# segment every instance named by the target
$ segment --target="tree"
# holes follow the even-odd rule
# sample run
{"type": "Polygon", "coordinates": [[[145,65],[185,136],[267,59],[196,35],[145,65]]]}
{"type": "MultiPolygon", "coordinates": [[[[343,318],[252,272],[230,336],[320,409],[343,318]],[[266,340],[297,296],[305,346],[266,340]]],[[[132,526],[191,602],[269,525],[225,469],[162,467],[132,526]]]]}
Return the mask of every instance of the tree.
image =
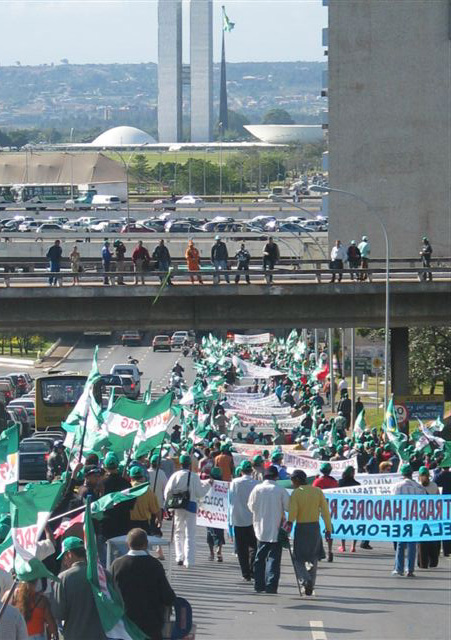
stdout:
{"type": "Polygon", "coordinates": [[[443,382],[445,399],[451,401],[451,327],[446,327],[409,328],[409,369],[411,387],[433,394],[438,382],[443,382]]]}
{"type": "Polygon", "coordinates": [[[286,110],[279,108],[273,108],[265,114],[262,120],[262,124],[294,124],[294,121],[291,116],[286,110]]]}
{"type": "Polygon", "coordinates": [[[144,154],[136,154],[133,159],[129,169],[129,175],[136,183],[137,190],[139,191],[141,186],[147,184],[151,181],[152,177],[152,173],[149,167],[147,159],[144,154]]]}

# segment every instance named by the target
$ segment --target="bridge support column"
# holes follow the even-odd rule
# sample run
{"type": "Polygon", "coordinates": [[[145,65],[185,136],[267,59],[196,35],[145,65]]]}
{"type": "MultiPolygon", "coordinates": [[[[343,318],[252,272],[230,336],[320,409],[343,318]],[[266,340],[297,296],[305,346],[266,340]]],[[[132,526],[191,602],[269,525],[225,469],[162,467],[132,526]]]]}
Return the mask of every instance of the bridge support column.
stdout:
{"type": "Polygon", "coordinates": [[[408,395],[409,391],[409,331],[407,327],[391,328],[391,384],[392,392],[395,396],[400,395],[408,395]]]}

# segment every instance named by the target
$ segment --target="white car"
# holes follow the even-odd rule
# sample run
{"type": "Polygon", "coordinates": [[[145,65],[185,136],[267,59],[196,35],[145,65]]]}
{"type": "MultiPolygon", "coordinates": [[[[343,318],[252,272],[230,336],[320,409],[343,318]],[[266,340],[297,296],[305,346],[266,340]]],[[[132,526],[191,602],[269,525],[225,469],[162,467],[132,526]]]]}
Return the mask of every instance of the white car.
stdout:
{"type": "Polygon", "coordinates": [[[176,206],[202,207],[205,206],[205,201],[202,199],[196,196],[190,195],[186,195],[175,202],[176,206]]]}
{"type": "Polygon", "coordinates": [[[104,220],[90,226],[91,231],[96,231],[104,233],[120,233],[123,226],[123,222],[118,220],[104,220]]]}
{"type": "Polygon", "coordinates": [[[18,231],[22,232],[26,232],[35,231],[37,228],[43,224],[43,221],[38,221],[32,220],[34,221],[26,221],[21,223],[18,228],[18,231]]]}

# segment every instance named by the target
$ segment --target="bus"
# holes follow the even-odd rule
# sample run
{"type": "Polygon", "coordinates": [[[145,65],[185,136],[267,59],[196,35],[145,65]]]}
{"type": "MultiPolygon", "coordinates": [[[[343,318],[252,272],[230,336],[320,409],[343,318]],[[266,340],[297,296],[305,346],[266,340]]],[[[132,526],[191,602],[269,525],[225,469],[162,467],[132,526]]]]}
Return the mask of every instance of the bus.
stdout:
{"type": "Polygon", "coordinates": [[[52,374],[37,378],[35,381],[35,425],[36,431],[59,428],[61,427],[61,422],[66,420],[82,393],[88,376],[77,373],[68,372],[64,373],[52,374]]]}
{"type": "Polygon", "coordinates": [[[60,206],[64,206],[67,200],[78,198],[79,194],[79,190],[77,185],[65,184],[16,184],[9,188],[13,199],[16,204],[23,204],[26,210],[44,210],[48,207],[60,206]]]}

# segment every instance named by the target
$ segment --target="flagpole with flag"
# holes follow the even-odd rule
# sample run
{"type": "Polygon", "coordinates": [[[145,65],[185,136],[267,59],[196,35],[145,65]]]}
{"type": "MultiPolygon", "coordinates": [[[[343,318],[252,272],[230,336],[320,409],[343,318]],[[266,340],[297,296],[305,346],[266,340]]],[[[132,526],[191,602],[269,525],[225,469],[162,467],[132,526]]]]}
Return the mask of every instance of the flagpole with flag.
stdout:
{"type": "Polygon", "coordinates": [[[228,108],[227,85],[226,67],[225,44],[225,32],[230,33],[235,26],[235,23],[231,22],[228,17],[225,10],[225,6],[222,6],[222,45],[221,62],[220,85],[220,98],[219,121],[221,125],[221,138],[224,131],[228,130],[228,108]]]}

